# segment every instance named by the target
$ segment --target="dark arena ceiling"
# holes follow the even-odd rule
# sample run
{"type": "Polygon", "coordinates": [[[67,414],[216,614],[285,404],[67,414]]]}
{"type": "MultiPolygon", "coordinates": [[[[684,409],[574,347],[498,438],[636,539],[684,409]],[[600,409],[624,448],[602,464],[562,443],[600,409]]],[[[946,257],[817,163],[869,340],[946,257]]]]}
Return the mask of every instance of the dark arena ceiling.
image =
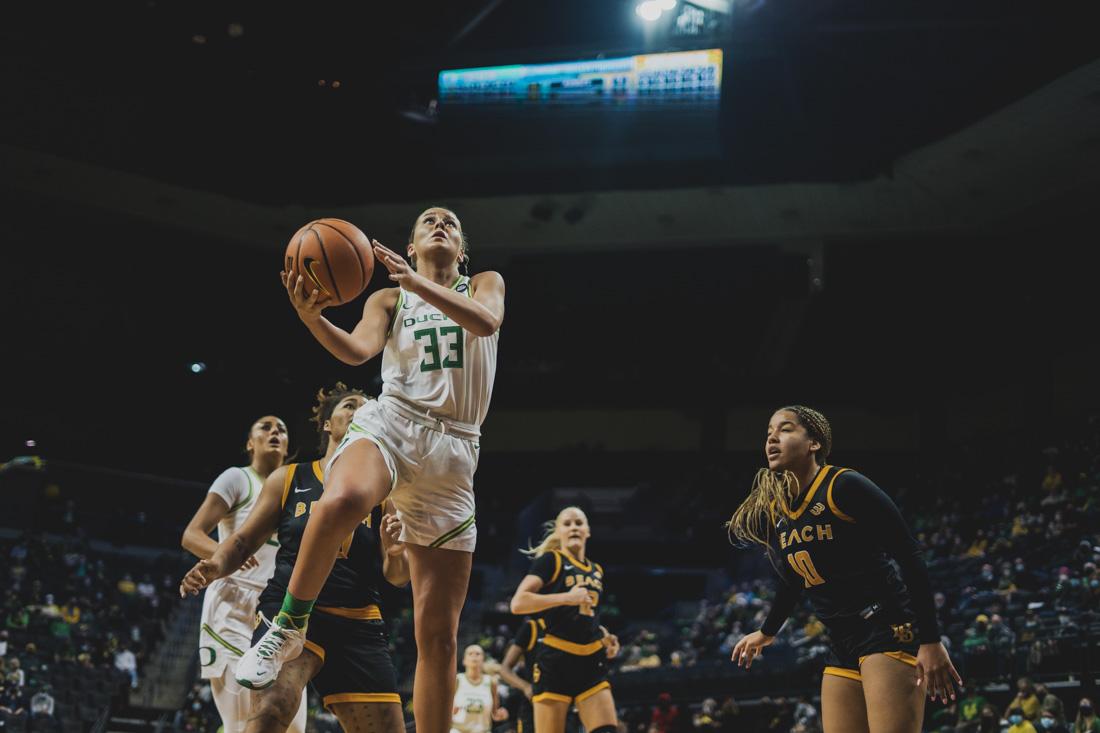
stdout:
{"type": "Polygon", "coordinates": [[[645,26],[634,13],[635,0],[453,0],[429,2],[279,4],[172,0],[127,0],[105,4],[73,4],[63,15],[50,3],[20,3],[0,29],[4,60],[0,67],[7,103],[0,127],[2,142],[256,203],[327,205],[400,200],[412,197],[599,189],[858,180],[888,173],[897,156],[966,126],[1096,57],[1099,11],[1095,3],[820,0],[732,0],[702,36],[687,38],[645,26]],[[599,164],[598,155],[556,142],[553,129],[517,132],[503,123],[479,138],[454,134],[462,124],[434,105],[437,72],[449,68],[576,59],[714,46],[725,50],[720,151],[704,160],[599,164]],[[530,156],[532,150],[550,151],[555,162],[530,156]]]}

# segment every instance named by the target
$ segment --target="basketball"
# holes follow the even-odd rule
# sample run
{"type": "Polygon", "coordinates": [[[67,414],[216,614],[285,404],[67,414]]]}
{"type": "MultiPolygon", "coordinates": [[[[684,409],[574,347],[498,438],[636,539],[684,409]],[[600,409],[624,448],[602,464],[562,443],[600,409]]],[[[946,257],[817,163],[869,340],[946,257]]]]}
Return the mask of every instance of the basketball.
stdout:
{"type": "Polygon", "coordinates": [[[369,238],[356,226],[342,219],[324,218],[309,222],[293,235],[286,250],[284,268],[286,272],[296,272],[305,278],[303,288],[308,295],[314,288],[320,291],[321,297],[328,296],[334,306],[347,303],[359,296],[369,283],[373,270],[374,258],[369,238]]]}

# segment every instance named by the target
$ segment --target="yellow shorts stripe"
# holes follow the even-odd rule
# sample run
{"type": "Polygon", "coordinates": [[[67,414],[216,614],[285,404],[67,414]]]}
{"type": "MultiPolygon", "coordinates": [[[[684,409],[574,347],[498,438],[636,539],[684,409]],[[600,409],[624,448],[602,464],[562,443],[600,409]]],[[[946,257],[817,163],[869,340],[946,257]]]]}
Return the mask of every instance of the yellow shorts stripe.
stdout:
{"type": "Polygon", "coordinates": [[[381,620],[382,616],[378,606],[373,604],[366,607],[355,608],[317,606],[313,610],[332,615],[354,620],[381,620]]]}
{"type": "Polygon", "coordinates": [[[304,648],[317,655],[323,663],[325,659],[325,650],[320,645],[308,640],[304,640],[304,648]]]}
{"type": "Polygon", "coordinates": [[[823,674],[841,677],[861,682],[861,676],[858,671],[840,667],[826,666],[824,669],[823,674]]]}
{"type": "Polygon", "coordinates": [[[543,692],[532,697],[532,702],[534,703],[546,701],[554,701],[567,703],[571,703],[573,699],[571,697],[551,692],[543,692]]]}
{"type": "Polygon", "coordinates": [[[566,640],[556,636],[548,634],[542,638],[542,643],[550,647],[561,650],[574,655],[583,656],[587,656],[603,649],[603,644],[602,640],[597,640],[583,645],[566,640]]]}
{"type": "Polygon", "coordinates": [[[610,689],[610,681],[605,680],[593,687],[577,695],[573,700],[578,704],[601,691],[605,689],[610,689]]]}
{"type": "MultiPolygon", "coordinates": [[[[900,651],[888,651],[878,653],[912,666],[916,666],[917,662],[915,657],[907,653],[900,651]]],[[[858,658],[861,666],[865,659],[873,655],[865,655],[858,658]]]]}
{"type": "Polygon", "coordinates": [[[334,704],[345,703],[392,703],[401,704],[401,699],[399,694],[395,693],[340,693],[323,697],[323,706],[327,708],[334,704]]]}

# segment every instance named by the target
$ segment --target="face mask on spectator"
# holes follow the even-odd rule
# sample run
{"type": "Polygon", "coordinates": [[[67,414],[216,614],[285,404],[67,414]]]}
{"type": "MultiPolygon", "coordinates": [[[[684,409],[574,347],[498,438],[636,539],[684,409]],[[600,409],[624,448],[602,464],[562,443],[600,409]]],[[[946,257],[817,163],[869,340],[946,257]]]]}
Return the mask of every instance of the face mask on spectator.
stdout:
{"type": "Polygon", "coordinates": [[[1013,715],[1009,717],[1009,722],[1013,725],[1019,725],[1023,719],[1023,715],[1013,715]]]}
{"type": "Polygon", "coordinates": [[[1087,716],[1092,715],[1093,709],[1091,705],[1080,705],[1079,710],[1080,714],[1087,716]]]}
{"type": "Polygon", "coordinates": [[[1039,722],[1042,728],[1047,729],[1052,728],[1055,723],[1055,719],[1048,717],[1042,717],[1039,722]]]}

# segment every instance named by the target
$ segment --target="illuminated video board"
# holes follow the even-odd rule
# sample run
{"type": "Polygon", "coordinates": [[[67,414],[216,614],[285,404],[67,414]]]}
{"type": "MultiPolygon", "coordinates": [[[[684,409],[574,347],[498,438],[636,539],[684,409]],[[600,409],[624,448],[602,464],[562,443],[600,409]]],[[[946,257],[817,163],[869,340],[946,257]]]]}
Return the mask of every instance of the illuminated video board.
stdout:
{"type": "Polygon", "coordinates": [[[720,95],[723,53],[719,48],[695,51],[640,55],[619,58],[526,65],[514,65],[441,71],[438,78],[440,103],[478,104],[617,105],[628,106],[673,103],[716,104],[720,95]]]}

